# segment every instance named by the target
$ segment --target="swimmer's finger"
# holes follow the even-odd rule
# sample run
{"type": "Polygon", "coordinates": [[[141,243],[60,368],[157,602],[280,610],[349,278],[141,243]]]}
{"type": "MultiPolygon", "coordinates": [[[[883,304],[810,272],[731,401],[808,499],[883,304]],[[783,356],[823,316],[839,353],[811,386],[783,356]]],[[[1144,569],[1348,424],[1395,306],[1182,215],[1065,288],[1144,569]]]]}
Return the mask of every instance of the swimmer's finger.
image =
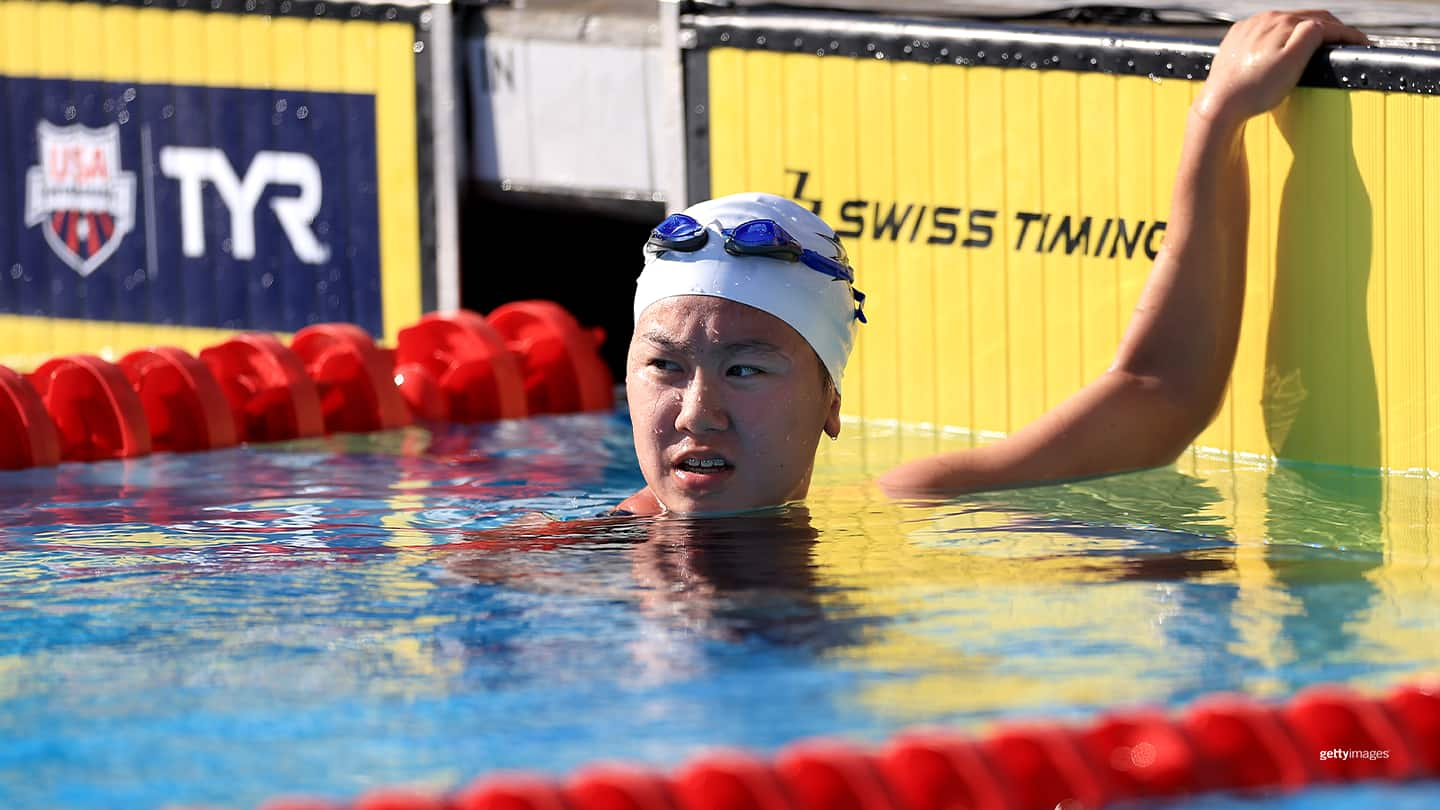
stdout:
{"type": "Polygon", "coordinates": [[[1290,12],[1294,15],[1307,18],[1312,21],[1321,25],[1324,42],[1337,42],[1358,45],[1371,45],[1369,38],[1361,31],[1345,24],[1328,11],[1319,9],[1290,12]]]}
{"type": "Polygon", "coordinates": [[[1368,47],[1373,45],[1372,40],[1365,34],[1357,29],[1348,26],[1344,26],[1345,32],[1344,36],[1339,40],[1345,43],[1349,44],[1368,47]]]}
{"type": "Polygon", "coordinates": [[[1318,20],[1308,19],[1299,22],[1284,35],[1285,39],[1281,46],[1281,50],[1288,56],[1293,56],[1306,59],[1325,41],[1324,34],[1324,24],[1318,20]]]}
{"type": "Polygon", "coordinates": [[[1315,20],[1322,27],[1323,41],[1329,43],[1340,43],[1364,46],[1371,45],[1370,39],[1362,32],[1350,26],[1345,25],[1332,17],[1328,20],[1320,19],[1315,20]]]}
{"type": "Polygon", "coordinates": [[[1275,12],[1256,19],[1264,28],[1263,34],[1274,36],[1278,34],[1285,37],[1288,43],[1296,31],[1318,25],[1322,36],[1322,42],[1361,45],[1370,45],[1370,39],[1361,31],[1345,24],[1328,11],[1321,9],[1308,9],[1288,12],[1275,12]]]}
{"type": "Polygon", "coordinates": [[[1370,44],[1367,36],[1357,30],[1337,22],[1333,23],[1315,18],[1310,18],[1299,23],[1291,30],[1283,48],[1286,52],[1303,51],[1307,56],[1322,44],[1329,43],[1351,44],[1364,46],[1370,44]]]}

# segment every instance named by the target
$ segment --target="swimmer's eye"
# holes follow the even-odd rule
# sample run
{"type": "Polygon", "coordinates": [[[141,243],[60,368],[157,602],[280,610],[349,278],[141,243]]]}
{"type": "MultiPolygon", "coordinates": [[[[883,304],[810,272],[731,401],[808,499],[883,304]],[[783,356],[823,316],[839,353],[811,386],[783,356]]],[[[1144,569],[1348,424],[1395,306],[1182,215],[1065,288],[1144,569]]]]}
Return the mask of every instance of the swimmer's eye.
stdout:
{"type": "Polygon", "coordinates": [[[653,358],[648,361],[647,365],[658,370],[668,372],[675,372],[681,370],[680,364],[664,358],[653,358]]]}
{"type": "Polygon", "coordinates": [[[751,377],[765,373],[764,370],[758,367],[746,365],[736,365],[729,367],[728,372],[729,376],[740,377],[751,377]]]}

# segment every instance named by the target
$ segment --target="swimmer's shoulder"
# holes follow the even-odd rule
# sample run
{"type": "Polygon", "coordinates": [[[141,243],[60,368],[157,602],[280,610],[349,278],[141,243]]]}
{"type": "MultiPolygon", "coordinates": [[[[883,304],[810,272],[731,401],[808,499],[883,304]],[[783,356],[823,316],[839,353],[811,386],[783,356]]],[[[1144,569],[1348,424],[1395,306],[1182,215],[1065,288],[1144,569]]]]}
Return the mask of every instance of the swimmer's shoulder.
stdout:
{"type": "Polygon", "coordinates": [[[602,515],[602,517],[642,517],[658,515],[665,510],[648,486],[628,498],[613,509],[602,515]]]}

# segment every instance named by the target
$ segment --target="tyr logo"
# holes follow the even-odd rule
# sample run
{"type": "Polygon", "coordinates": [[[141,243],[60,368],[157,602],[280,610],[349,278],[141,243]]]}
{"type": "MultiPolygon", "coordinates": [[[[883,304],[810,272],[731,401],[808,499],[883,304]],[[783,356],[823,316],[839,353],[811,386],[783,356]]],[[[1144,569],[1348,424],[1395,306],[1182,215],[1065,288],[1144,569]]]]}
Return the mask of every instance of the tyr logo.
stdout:
{"type": "Polygon", "coordinates": [[[269,185],[291,185],[299,188],[298,196],[273,197],[269,203],[296,256],[304,263],[321,264],[329,260],[330,250],[318,241],[311,227],[322,203],[322,183],[320,167],[310,155],[295,152],[261,151],[256,154],[243,178],[237,175],[223,151],[217,148],[168,146],[158,152],[161,173],[180,182],[180,195],[182,250],[186,257],[201,258],[206,252],[202,189],[205,182],[213,185],[229,212],[232,253],[237,260],[253,260],[256,253],[255,230],[255,209],[263,192],[269,185]]]}

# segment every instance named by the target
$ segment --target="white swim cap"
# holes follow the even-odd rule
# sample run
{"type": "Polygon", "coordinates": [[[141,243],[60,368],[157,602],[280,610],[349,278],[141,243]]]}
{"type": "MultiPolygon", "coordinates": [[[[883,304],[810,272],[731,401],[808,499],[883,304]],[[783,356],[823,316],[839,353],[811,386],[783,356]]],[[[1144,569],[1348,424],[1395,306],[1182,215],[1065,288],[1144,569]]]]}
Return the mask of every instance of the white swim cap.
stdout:
{"type": "Polygon", "coordinates": [[[788,324],[808,342],[825,366],[837,391],[863,315],[860,306],[864,298],[846,279],[833,277],[833,269],[849,273],[848,260],[835,232],[810,210],[788,199],[766,193],[741,193],[699,203],[682,212],[703,227],[705,235],[693,240],[694,245],[659,250],[654,236],[646,247],[646,264],[638,280],[633,314],[637,324],[644,310],[660,299],[684,295],[703,295],[731,300],[767,312],[788,324]],[[724,230],[757,220],[773,220],[809,254],[799,261],[760,255],[735,255],[727,251],[724,230]]]}

